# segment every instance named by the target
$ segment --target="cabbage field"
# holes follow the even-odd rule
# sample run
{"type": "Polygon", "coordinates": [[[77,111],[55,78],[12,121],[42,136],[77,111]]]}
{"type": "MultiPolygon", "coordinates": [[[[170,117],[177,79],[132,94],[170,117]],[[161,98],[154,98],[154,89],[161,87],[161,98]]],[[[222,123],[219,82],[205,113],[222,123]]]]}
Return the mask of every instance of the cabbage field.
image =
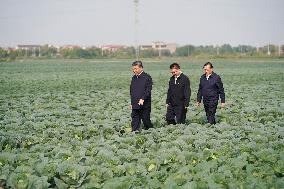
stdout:
{"type": "Polygon", "coordinates": [[[164,118],[166,112],[165,101],[170,74],[168,68],[172,60],[144,60],[145,71],[151,75],[154,83],[152,94],[152,111],[151,118],[155,128],[136,134],[130,132],[129,87],[132,74],[131,67],[132,60],[35,60],[0,63],[0,188],[26,189],[65,188],[93,189],[97,188],[112,189],[139,189],[220,188],[245,189],[284,188],[284,59],[248,59],[212,60],[215,70],[222,78],[226,94],[226,109],[217,109],[217,124],[213,126],[207,124],[203,107],[198,110],[195,106],[196,94],[203,65],[207,60],[179,60],[183,73],[189,76],[191,83],[192,95],[185,125],[166,126],[164,118]]]}

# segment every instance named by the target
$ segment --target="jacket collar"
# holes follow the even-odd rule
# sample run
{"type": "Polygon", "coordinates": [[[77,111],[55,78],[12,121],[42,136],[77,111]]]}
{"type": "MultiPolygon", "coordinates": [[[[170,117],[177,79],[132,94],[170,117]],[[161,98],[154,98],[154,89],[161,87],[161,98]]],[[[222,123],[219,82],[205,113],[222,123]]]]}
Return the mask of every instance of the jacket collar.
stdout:
{"type": "Polygon", "coordinates": [[[138,75],[134,75],[134,77],[139,78],[144,75],[144,71],[142,70],[138,75]]]}
{"type": "Polygon", "coordinates": [[[179,76],[175,77],[176,76],[172,76],[172,78],[179,78],[183,76],[184,74],[181,72],[179,76]]]}
{"type": "MultiPolygon", "coordinates": [[[[209,74],[209,78],[212,77],[216,76],[215,75],[215,73],[213,71],[210,76],[209,74]]],[[[203,74],[203,77],[206,78],[206,74],[203,74]]]]}

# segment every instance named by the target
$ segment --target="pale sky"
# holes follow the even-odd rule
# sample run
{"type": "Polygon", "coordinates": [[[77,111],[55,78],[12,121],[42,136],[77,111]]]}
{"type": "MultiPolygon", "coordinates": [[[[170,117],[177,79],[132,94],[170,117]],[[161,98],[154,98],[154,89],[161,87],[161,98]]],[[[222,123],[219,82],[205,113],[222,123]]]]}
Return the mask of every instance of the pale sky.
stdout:
{"type": "MultiPolygon", "coordinates": [[[[139,18],[138,31],[139,44],[149,44],[153,41],[163,41],[182,45],[186,44],[201,45],[212,45],[228,43],[232,45],[245,44],[259,46],[269,44],[284,44],[284,0],[139,0],[138,14],[139,18]]],[[[93,45],[112,44],[134,45],[135,38],[134,15],[134,0],[0,0],[0,46],[15,46],[18,44],[49,44],[60,45],[73,44],[87,46],[93,45]]]]}

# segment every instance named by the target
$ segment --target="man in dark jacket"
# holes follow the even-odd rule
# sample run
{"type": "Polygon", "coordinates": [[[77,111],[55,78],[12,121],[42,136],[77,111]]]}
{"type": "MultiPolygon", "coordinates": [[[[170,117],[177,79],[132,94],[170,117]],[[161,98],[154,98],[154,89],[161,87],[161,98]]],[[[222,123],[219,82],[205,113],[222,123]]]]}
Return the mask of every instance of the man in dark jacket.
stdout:
{"type": "Polygon", "coordinates": [[[220,95],[221,101],[221,107],[222,109],[225,105],[225,94],[222,81],[221,80],[220,76],[213,72],[213,67],[212,63],[208,62],[203,66],[203,68],[205,73],[201,76],[200,80],[199,89],[197,95],[197,105],[199,108],[202,99],[203,97],[203,101],[208,123],[212,124],[216,123],[215,119],[215,115],[218,103],[219,97],[220,95]]]}
{"type": "Polygon", "coordinates": [[[132,79],[130,87],[131,105],[132,112],[131,115],[132,120],[131,125],[132,127],[132,131],[136,131],[139,130],[140,124],[142,119],[145,129],[148,129],[153,127],[153,126],[150,119],[151,107],[151,96],[152,84],[152,80],[151,76],[143,71],[143,66],[141,61],[136,61],[132,63],[132,68],[134,75],[132,79]]]}
{"type": "Polygon", "coordinates": [[[179,64],[175,63],[174,63],[170,65],[170,68],[172,75],[171,79],[170,77],[169,85],[166,102],[167,110],[166,116],[166,120],[168,124],[184,124],[185,122],[186,117],[187,109],[189,105],[190,97],[191,95],[190,82],[189,78],[181,72],[179,64]]]}

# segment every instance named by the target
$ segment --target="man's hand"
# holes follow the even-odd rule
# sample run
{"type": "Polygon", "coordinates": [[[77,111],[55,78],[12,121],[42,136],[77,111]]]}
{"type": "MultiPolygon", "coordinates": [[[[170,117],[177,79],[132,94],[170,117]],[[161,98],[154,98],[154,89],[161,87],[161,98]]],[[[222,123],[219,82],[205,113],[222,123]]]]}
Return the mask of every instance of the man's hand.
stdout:
{"type": "Polygon", "coordinates": [[[129,109],[132,109],[132,105],[129,105],[129,109]]]}
{"type": "Polygon", "coordinates": [[[221,108],[225,108],[225,103],[221,103],[221,108]]]}
{"type": "Polygon", "coordinates": [[[184,108],[185,112],[186,114],[188,110],[188,106],[185,106],[184,108]]]}
{"type": "Polygon", "coordinates": [[[144,101],[143,99],[140,99],[138,103],[138,105],[143,105],[144,101]]]}
{"type": "Polygon", "coordinates": [[[199,108],[201,104],[200,102],[196,102],[196,106],[199,108]]]}

